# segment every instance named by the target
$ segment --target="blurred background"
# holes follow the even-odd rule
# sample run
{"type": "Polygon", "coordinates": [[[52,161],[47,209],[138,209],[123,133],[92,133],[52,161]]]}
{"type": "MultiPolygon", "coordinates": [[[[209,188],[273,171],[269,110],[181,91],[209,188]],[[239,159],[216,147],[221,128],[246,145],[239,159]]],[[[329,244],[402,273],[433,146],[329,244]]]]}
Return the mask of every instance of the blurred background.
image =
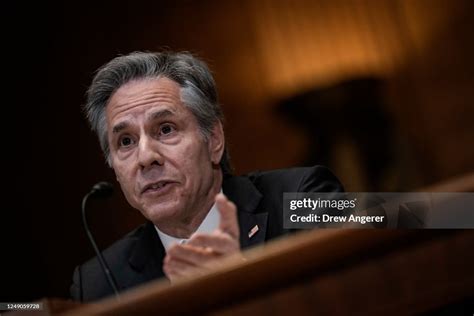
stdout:
{"type": "MultiPolygon", "coordinates": [[[[474,171],[474,27],[474,2],[467,0],[386,0],[214,1],[168,1],[89,4],[82,2],[59,5],[37,4],[6,4],[3,11],[4,53],[9,57],[3,66],[13,70],[7,78],[14,88],[4,87],[4,95],[12,99],[3,106],[4,119],[14,126],[6,128],[8,149],[3,155],[6,182],[11,189],[4,190],[2,218],[1,286],[0,301],[28,301],[43,297],[67,297],[74,266],[94,256],[80,222],[80,201],[95,182],[105,180],[116,183],[113,173],[106,165],[97,142],[81,112],[85,92],[97,68],[116,56],[138,50],[189,50],[207,61],[215,76],[226,121],[225,130],[233,164],[237,175],[251,171],[323,164],[329,166],[345,185],[347,191],[412,191],[474,171]]],[[[93,202],[90,206],[90,223],[100,247],[104,248],[143,221],[138,212],[128,207],[117,185],[116,194],[110,200],[93,202]]]]}

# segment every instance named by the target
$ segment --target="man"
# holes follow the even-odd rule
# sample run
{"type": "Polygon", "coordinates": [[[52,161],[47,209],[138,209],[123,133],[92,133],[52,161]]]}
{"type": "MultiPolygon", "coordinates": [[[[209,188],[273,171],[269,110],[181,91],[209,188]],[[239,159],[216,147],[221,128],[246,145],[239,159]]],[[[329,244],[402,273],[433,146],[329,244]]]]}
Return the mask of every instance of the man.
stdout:
{"type": "MultiPolygon", "coordinates": [[[[98,134],[100,143],[109,164],[113,169],[128,202],[149,221],[104,251],[104,255],[121,291],[160,277],[167,277],[171,282],[191,275],[204,274],[217,264],[222,257],[233,255],[240,256],[241,249],[258,244],[284,234],[282,208],[283,192],[322,192],[343,191],[340,182],[324,167],[300,168],[253,174],[239,177],[232,176],[222,127],[223,115],[218,103],[214,79],[204,63],[187,53],[138,53],[117,57],[99,70],[89,89],[85,109],[93,130],[98,134]]],[[[84,301],[96,300],[113,293],[100,268],[97,257],[75,269],[71,293],[74,299],[84,301]]]]}

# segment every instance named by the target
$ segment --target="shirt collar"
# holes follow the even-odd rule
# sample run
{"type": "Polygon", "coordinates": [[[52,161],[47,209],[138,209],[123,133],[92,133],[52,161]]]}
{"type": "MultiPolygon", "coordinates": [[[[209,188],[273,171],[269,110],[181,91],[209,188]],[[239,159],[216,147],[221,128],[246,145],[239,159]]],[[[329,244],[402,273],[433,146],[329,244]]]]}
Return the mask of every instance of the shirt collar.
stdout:
{"type": "MultiPolygon", "coordinates": [[[[206,233],[210,234],[211,233],[218,228],[219,223],[220,219],[220,215],[217,208],[216,203],[214,203],[203,221],[198,228],[194,233],[206,233]]],[[[168,235],[159,230],[155,224],[155,228],[162,243],[166,251],[175,243],[185,243],[188,239],[179,238],[168,235]]]]}

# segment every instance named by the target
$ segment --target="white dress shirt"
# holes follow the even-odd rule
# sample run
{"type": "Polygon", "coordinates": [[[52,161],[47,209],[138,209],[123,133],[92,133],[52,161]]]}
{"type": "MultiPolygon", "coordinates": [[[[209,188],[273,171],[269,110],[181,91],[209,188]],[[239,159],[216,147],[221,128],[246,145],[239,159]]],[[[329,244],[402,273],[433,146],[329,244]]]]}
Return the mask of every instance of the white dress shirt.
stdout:
{"type": "MultiPolygon", "coordinates": [[[[210,210],[201,224],[194,234],[199,233],[211,233],[218,228],[219,223],[220,219],[220,215],[217,208],[216,203],[214,203],[210,210]]],[[[168,235],[159,230],[155,224],[155,228],[164,247],[166,252],[169,247],[176,243],[181,244],[179,243],[184,243],[189,239],[178,238],[168,235]]]]}

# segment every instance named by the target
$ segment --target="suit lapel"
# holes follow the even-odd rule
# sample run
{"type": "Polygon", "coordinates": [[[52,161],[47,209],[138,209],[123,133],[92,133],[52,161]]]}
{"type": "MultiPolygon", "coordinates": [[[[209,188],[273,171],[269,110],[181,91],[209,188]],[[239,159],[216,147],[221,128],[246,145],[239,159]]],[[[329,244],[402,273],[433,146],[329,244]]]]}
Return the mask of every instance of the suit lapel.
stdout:
{"type": "Polygon", "coordinates": [[[144,226],[142,232],[136,238],[136,240],[130,252],[129,259],[129,263],[133,270],[138,273],[139,277],[142,281],[146,281],[162,277],[164,277],[164,273],[162,269],[162,262],[165,256],[165,251],[152,222],[147,222],[144,226]]]}
{"type": "Polygon", "coordinates": [[[236,204],[238,211],[238,217],[240,232],[240,244],[242,249],[264,242],[265,240],[267,225],[268,213],[258,209],[259,204],[262,196],[250,180],[244,177],[231,177],[223,181],[223,192],[228,198],[236,204]]]}

